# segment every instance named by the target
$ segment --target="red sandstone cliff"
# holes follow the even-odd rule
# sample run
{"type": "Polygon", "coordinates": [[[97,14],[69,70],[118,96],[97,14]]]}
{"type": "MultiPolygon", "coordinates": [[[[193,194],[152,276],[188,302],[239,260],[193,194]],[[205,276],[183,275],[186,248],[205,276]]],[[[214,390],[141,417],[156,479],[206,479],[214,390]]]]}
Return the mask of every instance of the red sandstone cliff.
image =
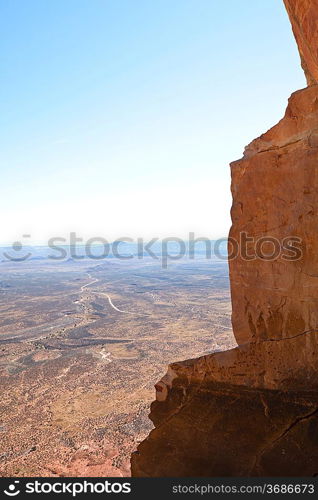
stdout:
{"type": "Polygon", "coordinates": [[[313,85],[318,83],[318,8],[318,4],[317,0],[284,0],[284,3],[290,18],[294,35],[296,39],[301,59],[302,66],[306,76],[308,85],[313,85]]]}
{"type": "Polygon", "coordinates": [[[156,426],[132,457],[132,475],[139,476],[317,475],[318,470],[318,239],[316,234],[318,221],[318,0],[285,0],[309,86],[291,95],[284,119],[247,147],[243,158],[231,165],[233,197],[231,239],[240,242],[239,255],[230,261],[230,275],[233,311],[233,330],[239,345],[236,349],[170,365],[166,376],[156,386],[158,399],[152,404],[150,417],[156,426]],[[282,250],[273,258],[267,258],[278,241],[282,250]],[[297,252],[290,248],[290,238],[297,238],[297,252]],[[242,232],[250,239],[246,247],[242,242],[242,232]],[[263,245],[257,244],[262,237],[268,239],[263,245]]]}
{"type": "Polygon", "coordinates": [[[258,340],[287,338],[318,328],[318,242],[316,230],[318,226],[318,179],[317,172],[318,150],[318,86],[314,85],[294,93],[291,97],[284,117],[277,125],[247,146],[242,160],[231,163],[233,200],[231,237],[239,241],[244,233],[251,241],[244,247],[240,247],[241,255],[229,261],[233,310],[232,319],[234,333],[238,344],[258,340]],[[283,247],[293,238],[298,238],[292,246],[296,250],[284,252],[283,247]],[[273,258],[265,258],[273,254],[273,258]]]}

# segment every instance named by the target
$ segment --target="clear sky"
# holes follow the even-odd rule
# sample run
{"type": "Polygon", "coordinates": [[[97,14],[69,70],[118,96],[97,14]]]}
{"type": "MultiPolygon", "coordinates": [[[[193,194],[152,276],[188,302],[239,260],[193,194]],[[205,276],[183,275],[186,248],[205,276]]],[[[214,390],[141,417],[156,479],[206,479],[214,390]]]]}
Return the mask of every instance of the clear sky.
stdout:
{"type": "Polygon", "coordinates": [[[229,162],[241,157],[245,145],[282,118],[290,92],[306,86],[297,51],[282,0],[0,0],[1,113],[0,159],[1,165],[1,243],[19,239],[24,232],[31,234],[33,243],[44,243],[48,236],[66,235],[70,231],[76,231],[84,238],[97,235],[112,239],[124,236],[184,236],[190,231],[212,238],[226,236],[229,227],[230,191],[229,162]]]}

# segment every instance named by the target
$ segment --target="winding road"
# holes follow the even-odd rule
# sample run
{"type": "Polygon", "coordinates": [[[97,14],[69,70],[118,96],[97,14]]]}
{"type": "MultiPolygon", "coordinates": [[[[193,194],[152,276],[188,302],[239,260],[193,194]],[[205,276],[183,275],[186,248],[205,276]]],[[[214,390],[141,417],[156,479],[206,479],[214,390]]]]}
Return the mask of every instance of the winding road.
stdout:
{"type": "MultiPolygon", "coordinates": [[[[100,296],[104,296],[107,297],[109,303],[112,308],[116,311],[125,314],[143,316],[149,316],[149,314],[132,312],[128,311],[122,310],[115,306],[111,298],[107,293],[96,290],[90,289],[90,292],[100,296]]],[[[83,292],[85,288],[86,288],[93,284],[97,283],[100,280],[97,278],[92,279],[92,275],[88,274],[89,278],[93,280],[82,286],[81,285],[80,291],[83,292]]]]}

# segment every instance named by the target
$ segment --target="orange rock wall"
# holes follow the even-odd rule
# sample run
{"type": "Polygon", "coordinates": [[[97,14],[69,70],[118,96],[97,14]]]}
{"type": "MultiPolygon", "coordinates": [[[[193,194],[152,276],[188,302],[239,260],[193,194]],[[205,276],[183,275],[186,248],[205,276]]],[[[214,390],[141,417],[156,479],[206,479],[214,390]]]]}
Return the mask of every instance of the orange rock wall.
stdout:
{"type": "Polygon", "coordinates": [[[304,70],[307,79],[308,85],[310,85],[318,83],[318,0],[284,0],[285,5],[291,22],[294,35],[296,39],[301,59],[302,66],[304,70]]]}
{"type": "Polygon", "coordinates": [[[239,345],[251,341],[289,338],[318,328],[318,135],[318,84],[294,93],[291,97],[284,117],[277,125],[247,146],[243,159],[231,164],[233,198],[231,238],[240,243],[238,255],[229,262],[233,310],[232,317],[233,331],[239,345]]]}
{"type": "Polygon", "coordinates": [[[150,417],[156,427],[132,455],[132,476],[317,476],[318,450],[318,145],[318,0],[285,0],[309,86],[291,95],[284,119],[247,147],[243,158],[231,164],[233,203],[229,250],[238,251],[237,257],[229,260],[233,313],[232,320],[234,333],[239,346],[234,349],[170,365],[167,374],[156,385],[156,401],[152,404],[150,417]],[[277,252],[277,241],[279,254],[269,257],[274,245],[277,252]],[[262,238],[267,240],[261,249],[256,245],[262,238]],[[251,240],[242,243],[242,233],[251,240]]]}

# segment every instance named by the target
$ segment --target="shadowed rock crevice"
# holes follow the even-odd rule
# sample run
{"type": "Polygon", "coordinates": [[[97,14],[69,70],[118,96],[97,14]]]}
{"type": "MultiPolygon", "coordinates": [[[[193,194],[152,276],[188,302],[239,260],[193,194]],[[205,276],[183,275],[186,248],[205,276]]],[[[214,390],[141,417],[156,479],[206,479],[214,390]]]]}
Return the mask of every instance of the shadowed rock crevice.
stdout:
{"type": "Polygon", "coordinates": [[[243,158],[231,164],[233,205],[230,237],[240,243],[239,257],[229,261],[233,313],[232,317],[233,331],[239,346],[233,349],[170,365],[167,374],[156,385],[156,401],[152,404],[150,417],[156,427],[132,456],[132,475],[137,476],[312,476],[317,474],[318,450],[318,242],[317,234],[318,216],[318,0],[284,0],[290,18],[309,86],[292,94],[284,118],[276,125],[246,147],[243,158]],[[281,254],[275,259],[259,258],[255,250],[255,238],[266,237],[287,243],[295,237],[299,246],[287,247],[287,257],[281,254]],[[241,238],[243,232],[252,238],[243,249],[241,238]]]}

